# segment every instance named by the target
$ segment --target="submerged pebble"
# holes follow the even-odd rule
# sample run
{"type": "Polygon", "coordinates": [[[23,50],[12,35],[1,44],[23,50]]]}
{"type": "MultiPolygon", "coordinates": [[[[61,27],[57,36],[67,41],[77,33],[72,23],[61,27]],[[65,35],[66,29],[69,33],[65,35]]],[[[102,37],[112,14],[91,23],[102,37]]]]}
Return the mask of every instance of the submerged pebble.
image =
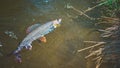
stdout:
{"type": "Polygon", "coordinates": [[[4,46],[2,45],[0,41],[0,47],[4,46]]]}
{"type": "Polygon", "coordinates": [[[15,33],[11,31],[6,30],[8,31],[5,31],[5,34],[12,38],[17,39],[19,38],[15,35],[15,33]]]}
{"type": "MultiPolygon", "coordinates": [[[[3,55],[0,50],[0,56],[4,56],[3,55]]],[[[2,45],[0,41],[0,47],[4,46],[2,45]]]]}
{"type": "Polygon", "coordinates": [[[0,56],[3,56],[2,52],[0,50],[0,56]]]}

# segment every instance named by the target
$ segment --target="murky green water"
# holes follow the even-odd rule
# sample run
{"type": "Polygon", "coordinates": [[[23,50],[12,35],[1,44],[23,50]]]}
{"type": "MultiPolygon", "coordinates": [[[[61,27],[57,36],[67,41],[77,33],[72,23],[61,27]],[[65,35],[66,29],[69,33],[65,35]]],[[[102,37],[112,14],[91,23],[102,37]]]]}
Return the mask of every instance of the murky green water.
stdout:
{"type": "MultiPolygon", "coordinates": [[[[84,58],[85,53],[77,53],[77,50],[87,46],[85,46],[83,45],[83,41],[86,40],[98,40],[97,35],[98,37],[98,33],[93,33],[89,34],[89,33],[92,29],[93,28],[85,27],[80,24],[81,22],[77,22],[70,17],[76,17],[76,12],[71,10],[68,10],[64,8],[65,4],[69,2],[75,7],[79,9],[87,9],[90,5],[91,7],[91,2],[84,0],[49,0],[49,3],[40,2],[43,0],[12,0],[10,1],[1,1],[0,5],[0,41],[2,42],[3,46],[4,47],[0,48],[0,51],[2,51],[4,56],[2,58],[0,55],[0,68],[85,68],[86,66],[86,62],[84,58]],[[47,43],[39,43],[36,41],[33,42],[33,50],[31,51],[24,51],[21,53],[22,55],[23,62],[20,64],[16,63],[13,56],[9,57],[6,57],[6,55],[10,53],[12,51],[17,47],[19,42],[27,35],[25,32],[26,28],[31,25],[37,22],[44,23],[55,19],[58,18],[62,18],[62,22],[61,27],[58,28],[54,31],[46,36],[47,38],[47,43]],[[5,32],[7,30],[12,31],[17,35],[18,39],[16,40],[11,38],[4,34],[4,30],[5,32]]],[[[84,22],[84,21],[82,22],[83,24],[84,22]]]]}

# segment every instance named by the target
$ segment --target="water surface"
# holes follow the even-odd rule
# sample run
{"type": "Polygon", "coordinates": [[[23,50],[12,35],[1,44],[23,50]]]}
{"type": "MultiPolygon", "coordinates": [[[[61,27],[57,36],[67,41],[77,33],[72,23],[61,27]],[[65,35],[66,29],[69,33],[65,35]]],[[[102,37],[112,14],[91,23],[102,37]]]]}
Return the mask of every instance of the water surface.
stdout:
{"type": "Polygon", "coordinates": [[[0,41],[2,42],[3,46],[4,47],[0,48],[0,51],[3,52],[4,57],[0,57],[0,68],[85,68],[86,66],[86,61],[84,58],[84,57],[86,53],[77,53],[77,50],[85,47],[83,41],[86,40],[98,40],[98,33],[93,33],[89,34],[89,33],[92,29],[92,28],[81,25],[80,23],[86,23],[85,21],[81,22],[78,22],[72,19],[73,18],[77,16],[76,12],[72,10],[68,10],[64,7],[66,3],[69,3],[78,9],[87,9],[90,5],[91,7],[91,3],[85,0],[48,0],[48,2],[44,2],[43,0],[13,0],[9,1],[1,1],[0,8],[1,8],[0,15],[0,41]],[[36,41],[33,42],[33,49],[34,50],[30,51],[23,50],[22,55],[23,62],[20,64],[16,63],[14,60],[14,56],[8,57],[5,56],[10,53],[12,51],[17,47],[19,42],[27,35],[25,30],[31,25],[36,23],[39,22],[40,24],[44,24],[44,23],[55,19],[57,18],[62,18],[62,22],[61,26],[51,33],[47,35],[46,34],[47,39],[47,43],[40,43],[36,41]],[[13,39],[3,33],[7,30],[12,31],[16,34],[18,38],[17,40],[13,39]]]}

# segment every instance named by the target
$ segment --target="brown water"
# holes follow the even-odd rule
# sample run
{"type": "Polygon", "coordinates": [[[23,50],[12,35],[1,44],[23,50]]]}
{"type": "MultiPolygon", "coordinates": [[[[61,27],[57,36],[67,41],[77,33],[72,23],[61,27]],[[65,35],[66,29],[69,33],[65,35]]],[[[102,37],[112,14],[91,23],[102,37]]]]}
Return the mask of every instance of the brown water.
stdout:
{"type": "MultiPolygon", "coordinates": [[[[76,16],[76,12],[71,10],[68,10],[64,8],[64,5],[69,2],[78,9],[87,9],[90,5],[91,7],[91,2],[86,0],[49,0],[49,3],[41,3],[40,0],[10,0],[7,1],[1,1],[0,4],[0,41],[2,42],[3,46],[0,50],[3,54],[4,56],[0,57],[0,68],[85,68],[86,66],[86,62],[84,58],[84,57],[86,53],[85,52],[81,53],[77,53],[77,50],[86,47],[83,43],[84,40],[98,40],[98,33],[93,33],[89,34],[89,32],[93,29],[91,28],[82,26],[79,22],[74,21],[71,17],[75,17],[76,16]],[[57,18],[62,18],[62,22],[61,26],[51,33],[47,35],[46,34],[47,39],[47,43],[39,43],[36,41],[33,42],[33,50],[31,51],[24,51],[22,52],[22,56],[23,62],[20,64],[16,63],[13,56],[7,57],[6,56],[8,54],[12,51],[17,47],[19,42],[27,35],[25,32],[26,28],[31,25],[37,22],[44,23],[55,19],[57,18]],[[11,38],[4,34],[4,30],[5,32],[7,30],[12,31],[17,35],[18,39],[16,40],[11,38]]],[[[84,23],[84,22],[85,21],[81,22],[84,23]]]]}

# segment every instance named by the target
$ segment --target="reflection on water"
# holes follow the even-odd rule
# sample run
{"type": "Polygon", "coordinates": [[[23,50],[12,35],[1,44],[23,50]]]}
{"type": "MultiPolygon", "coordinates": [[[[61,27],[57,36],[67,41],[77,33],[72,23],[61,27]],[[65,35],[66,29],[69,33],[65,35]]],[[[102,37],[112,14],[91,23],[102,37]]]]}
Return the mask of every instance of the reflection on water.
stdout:
{"type": "Polygon", "coordinates": [[[0,57],[0,68],[81,68],[79,67],[84,68],[86,67],[84,57],[85,53],[80,54],[76,52],[79,48],[80,49],[86,46],[84,46],[82,41],[85,40],[97,40],[96,37],[97,37],[96,33],[90,34],[88,34],[91,29],[90,29],[86,27],[81,27],[83,26],[78,23],[80,22],[76,22],[69,17],[68,14],[71,15],[72,17],[76,16],[75,12],[72,11],[72,12],[68,10],[65,9],[64,6],[67,2],[71,3],[74,6],[79,9],[80,8],[84,9],[88,7],[90,4],[90,3],[84,0],[48,0],[48,2],[44,2],[43,0],[10,0],[12,1],[5,2],[3,1],[0,7],[1,7],[2,11],[0,11],[0,42],[2,42],[3,46],[0,50],[4,55],[3,57],[0,57]],[[7,56],[6,58],[6,55],[15,49],[20,41],[22,41],[22,40],[26,35],[25,31],[27,27],[35,23],[39,22],[42,24],[48,21],[50,21],[57,18],[63,18],[62,23],[61,27],[60,27],[51,33],[46,36],[48,42],[44,44],[45,43],[39,43],[36,41],[33,42],[33,50],[31,51],[25,51],[23,50],[22,54],[23,62],[22,64],[18,64],[14,61],[14,57],[13,56],[9,57],[7,56]],[[18,38],[17,40],[13,39],[3,33],[7,30],[9,31],[13,31],[16,34],[18,38]],[[72,16],[71,14],[73,12],[72,16]]]}
{"type": "Polygon", "coordinates": [[[30,0],[31,5],[32,7],[25,8],[28,9],[26,11],[34,15],[42,15],[48,13],[49,15],[50,12],[54,12],[56,10],[54,4],[57,2],[54,0],[30,0]]]}

